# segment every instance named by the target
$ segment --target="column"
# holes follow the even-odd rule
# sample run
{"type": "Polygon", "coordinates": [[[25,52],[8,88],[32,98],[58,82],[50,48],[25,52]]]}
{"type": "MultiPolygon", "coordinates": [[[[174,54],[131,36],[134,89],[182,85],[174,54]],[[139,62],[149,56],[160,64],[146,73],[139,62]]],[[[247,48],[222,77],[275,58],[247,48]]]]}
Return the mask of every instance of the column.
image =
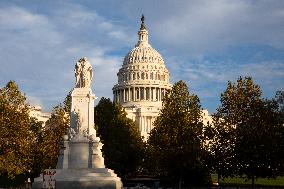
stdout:
{"type": "Polygon", "coordinates": [[[144,126],[144,132],[147,132],[147,129],[146,131],[147,127],[146,116],[143,116],[144,126]]]}
{"type": "Polygon", "coordinates": [[[131,101],[130,92],[130,88],[128,88],[128,101],[131,101]]]}
{"type": "Polygon", "coordinates": [[[126,100],[126,89],[123,89],[123,102],[127,101],[126,100]]]}
{"type": "Polygon", "coordinates": [[[117,101],[119,104],[120,100],[120,93],[118,89],[117,91],[117,101]]]}
{"type": "Polygon", "coordinates": [[[140,122],[139,127],[140,132],[142,132],[142,127],[143,129],[142,125],[143,127],[142,122],[142,116],[140,116],[139,121],[140,122]]]}
{"type": "Polygon", "coordinates": [[[152,115],[150,118],[150,130],[152,130],[152,115]]]}
{"type": "Polygon", "coordinates": [[[147,133],[150,133],[150,126],[149,119],[150,121],[149,117],[146,117],[147,123],[147,133]]]}

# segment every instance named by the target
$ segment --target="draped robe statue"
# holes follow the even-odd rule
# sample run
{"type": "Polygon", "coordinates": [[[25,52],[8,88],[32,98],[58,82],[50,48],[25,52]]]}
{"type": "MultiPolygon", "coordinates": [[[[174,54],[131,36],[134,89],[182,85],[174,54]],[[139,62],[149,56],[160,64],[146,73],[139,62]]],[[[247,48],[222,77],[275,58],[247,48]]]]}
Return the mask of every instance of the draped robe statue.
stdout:
{"type": "Polygon", "coordinates": [[[79,59],[75,66],[75,72],[76,84],[76,88],[90,88],[91,86],[92,79],[93,77],[93,73],[91,64],[89,62],[86,57],[79,59]]]}

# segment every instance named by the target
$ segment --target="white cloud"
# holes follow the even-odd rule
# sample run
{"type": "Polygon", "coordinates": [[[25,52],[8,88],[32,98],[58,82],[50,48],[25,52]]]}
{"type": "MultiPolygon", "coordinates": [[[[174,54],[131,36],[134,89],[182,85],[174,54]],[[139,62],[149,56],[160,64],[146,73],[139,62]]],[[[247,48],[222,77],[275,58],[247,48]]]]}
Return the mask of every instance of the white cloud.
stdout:
{"type": "Polygon", "coordinates": [[[220,62],[207,61],[193,62],[187,62],[186,68],[184,68],[184,64],[181,62],[178,63],[175,72],[176,73],[182,72],[184,74],[179,74],[179,78],[190,82],[190,87],[194,89],[196,93],[200,94],[204,98],[211,97],[215,96],[217,99],[222,91],[219,90],[226,86],[227,81],[235,81],[241,76],[245,77],[249,76],[253,77],[255,83],[259,85],[267,91],[268,86],[270,90],[274,92],[278,90],[283,90],[284,72],[284,65],[282,62],[270,61],[257,62],[253,62],[246,64],[241,64],[234,62],[229,61],[220,63],[220,62]]]}
{"type": "Polygon", "coordinates": [[[284,39],[284,13],[284,1],[249,1],[217,0],[215,1],[179,1],[176,6],[173,6],[171,11],[167,12],[170,8],[170,3],[164,3],[161,8],[165,10],[162,17],[157,19],[153,16],[152,27],[152,31],[159,43],[171,47],[171,50],[181,51],[181,46],[183,49],[183,54],[188,53],[194,53],[199,54],[208,51],[215,51],[221,50],[230,46],[237,46],[244,43],[250,43],[270,45],[279,48],[284,48],[281,38],[284,39]]]}
{"type": "Polygon", "coordinates": [[[117,27],[110,21],[100,16],[95,12],[91,12],[76,6],[70,6],[74,9],[67,9],[54,10],[53,15],[45,15],[33,12],[21,7],[11,6],[13,7],[0,7],[0,37],[1,41],[0,48],[0,63],[1,67],[0,72],[0,85],[3,85],[10,80],[15,80],[31,99],[43,105],[45,109],[49,110],[54,106],[63,101],[68,92],[73,86],[74,75],[73,70],[76,61],[81,57],[88,56],[95,67],[95,89],[98,96],[105,96],[112,97],[111,89],[114,84],[116,73],[118,70],[120,58],[113,55],[106,55],[119,41],[127,39],[122,34],[123,27],[117,27]],[[101,41],[101,38],[111,43],[108,45],[101,41]],[[71,30],[71,23],[76,29],[71,30]],[[62,11],[60,17],[56,14],[62,11]]]}
{"type": "Polygon", "coordinates": [[[111,100],[113,96],[112,93],[112,88],[117,82],[117,73],[122,63],[122,57],[112,56],[105,55],[103,51],[100,51],[96,49],[92,50],[95,52],[99,52],[100,53],[95,53],[90,57],[90,61],[93,66],[94,76],[93,87],[94,91],[99,98],[104,97],[111,98],[111,100]]]}
{"type": "Polygon", "coordinates": [[[26,29],[40,25],[45,25],[49,22],[48,21],[45,16],[37,15],[33,14],[21,8],[14,6],[10,7],[8,7],[1,9],[0,10],[0,17],[1,23],[0,21],[0,26],[3,27],[5,27],[1,29],[26,29]]]}

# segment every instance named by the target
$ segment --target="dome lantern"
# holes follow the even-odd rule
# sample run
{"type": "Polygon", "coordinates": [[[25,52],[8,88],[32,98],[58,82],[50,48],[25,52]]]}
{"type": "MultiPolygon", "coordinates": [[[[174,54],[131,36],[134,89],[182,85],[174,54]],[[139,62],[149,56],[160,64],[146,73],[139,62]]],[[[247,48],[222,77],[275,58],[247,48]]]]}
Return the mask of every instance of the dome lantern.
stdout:
{"type": "Polygon", "coordinates": [[[145,23],[144,24],[145,18],[143,14],[142,15],[141,19],[141,23],[140,30],[138,32],[138,41],[136,45],[136,47],[139,46],[143,46],[147,45],[145,46],[149,45],[148,40],[148,32],[146,28],[145,23]]]}

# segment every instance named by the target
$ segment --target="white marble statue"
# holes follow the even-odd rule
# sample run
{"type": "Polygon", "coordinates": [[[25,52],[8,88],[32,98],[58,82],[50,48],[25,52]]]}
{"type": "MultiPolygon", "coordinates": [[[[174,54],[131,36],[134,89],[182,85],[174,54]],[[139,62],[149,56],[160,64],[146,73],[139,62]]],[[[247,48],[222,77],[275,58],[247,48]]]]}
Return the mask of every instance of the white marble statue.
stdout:
{"type": "Polygon", "coordinates": [[[90,63],[89,62],[86,57],[79,59],[75,66],[75,72],[76,84],[76,88],[90,88],[93,76],[92,67],[90,63]]]}

